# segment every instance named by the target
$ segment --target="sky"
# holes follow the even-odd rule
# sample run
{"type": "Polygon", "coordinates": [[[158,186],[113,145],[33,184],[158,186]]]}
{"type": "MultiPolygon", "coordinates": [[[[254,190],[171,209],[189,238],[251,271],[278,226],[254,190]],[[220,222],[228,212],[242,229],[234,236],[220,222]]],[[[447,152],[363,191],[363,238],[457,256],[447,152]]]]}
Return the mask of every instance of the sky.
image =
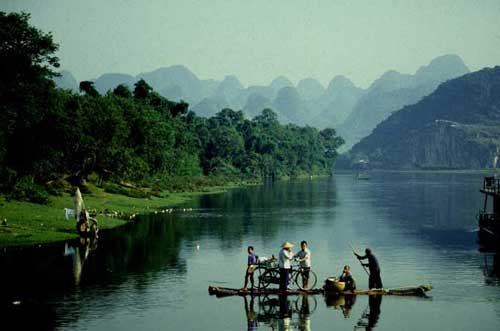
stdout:
{"type": "Polygon", "coordinates": [[[303,78],[314,77],[325,85],[336,75],[345,75],[360,87],[366,87],[387,70],[396,70],[403,73],[414,73],[420,66],[428,64],[435,57],[446,54],[458,54],[472,71],[500,64],[500,0],[463,0],[411,1],[381,0],[374,1],[298,0],[197,0],[0,0],[0,10],[8,12],[22,10],[32,14],[31,23],[43,31],[51,31],[60,48],[58,52],[62,69],[69,70],[79,80],[92,79],[109,72],[135,74],[154,70],[160,67],[181,64],[187,67],[202,79],[222,79],[227,75],[236,75],[244,85],[266,85],[277,76],[283,75],[295,82],[303,78]]]}

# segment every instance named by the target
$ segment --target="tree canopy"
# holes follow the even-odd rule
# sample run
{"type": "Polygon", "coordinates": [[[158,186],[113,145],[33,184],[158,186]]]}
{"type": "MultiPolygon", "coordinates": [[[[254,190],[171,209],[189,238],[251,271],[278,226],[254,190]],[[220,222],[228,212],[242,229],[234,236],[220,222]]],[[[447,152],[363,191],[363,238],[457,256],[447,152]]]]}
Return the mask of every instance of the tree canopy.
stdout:
{"type": "Polygon", "coordinates": [[[29,14],[0,14],[0,60],[3,64],[0,79],[1,116],[0,131],[0,189],[4,191],[13,190],[20,181],[44,187],[50,182],[62,178],[69,178],[77,183],[95,173],[102,179],[120,181],[132,181],[146,185],[154,184],[171,190],[175,178],[189,179],[204,176],[263,178],[268,177],[295,176],[303,174],[329,174],[337,154],[336,150],[343,142],[333,129],[318,130],[314,128],[280,124],[275,113],[268,108],[253,119],[245,118],[242,112],[226,108],[210,118],[203,118],[190,111],[187,103],[168,101],[143,80],[138,81],[132,92],[127,86],[121,85],[101,96],[90,81],[80,82],[81,94],[56,88],[52,80],[59,60],[53,54],[58,49],[50,34],[46,34],[28,25],[29,14]]]}

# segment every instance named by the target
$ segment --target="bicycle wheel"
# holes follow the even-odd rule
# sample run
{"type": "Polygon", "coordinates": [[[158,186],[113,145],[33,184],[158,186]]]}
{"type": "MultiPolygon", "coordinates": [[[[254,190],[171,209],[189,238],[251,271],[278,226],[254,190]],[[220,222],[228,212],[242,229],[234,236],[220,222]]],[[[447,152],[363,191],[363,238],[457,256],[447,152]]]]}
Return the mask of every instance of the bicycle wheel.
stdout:
{"type": "Polygon", "coordinates": [[[311,295],[298,295],[294,302],[294,311],[297,313],[305,315],[312,315],[315,311],[317,307],[317,300],[315,296],[311,295]]]}
{"type": "Polygon", "coordinates": [[[272,317],[276,316],[279,311],[279,300],[277,299],[266,295],[266,296],[259,297],[259,306],[262,310],[265,315],[271,317],[272,315],[272,317]]]}
{"type": "Polygon", "coordinates": [[[301,270],[299,269],[292,269],[290,273],[289,289],[290,288],[296,290],[302,289],[302,282],[301,284],[302,279],[300,275],[301,275],[301,270]],[[299,282],[300,280],[300,284],[299,282]]]}
{"type": "Polygon", "coordinates": [[[314,289],[317,283],[317,277],[314,271],[310,270],[309,272],[308,285],[307,289],[303,287],[305,278],[304,279],[304,274],[303,270],[298,270],[300,271],[297,271],[294,278],[293,279],[295,284],[294,285],[298,287],[298,289],[305,290],[314,289]]]}
{"type": "Polygon", "coordinates": [[[267,270],[268,269],[263,266],[257,266],[253,273],[254,273],[254,279],[257,283],[256,285],[260,290],[261,286],[261,278],[262,276],[267,270]]]}
{"type": "Polygon", "coordinates": [[[259,277],[258,286],[259,289],[263,289],[268,287],[271,285],[279,285],[279,273],[277,270],[273,269],[268,269],[259,277]]]}
{"type": "Polygon", "coordinates": [[[309,289],[314,289],[316,287],[317,283],[317,276],[315,272],[311,270],[310,269],[309,282],[309,289]]]}

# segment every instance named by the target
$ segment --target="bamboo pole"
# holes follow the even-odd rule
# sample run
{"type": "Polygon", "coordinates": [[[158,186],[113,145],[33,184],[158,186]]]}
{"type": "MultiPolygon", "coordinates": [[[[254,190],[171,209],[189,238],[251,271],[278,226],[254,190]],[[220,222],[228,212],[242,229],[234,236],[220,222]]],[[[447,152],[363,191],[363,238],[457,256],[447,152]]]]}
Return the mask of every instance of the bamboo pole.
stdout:
{"type": "MultiPolygon", "coordinates": [[[[360,259],[358,257],[358,260],[369,277],[370,275],[370,274],[366,268],[366,266],[362,263],[360,259]]],[[[350,242],[349,241],[349,245],[351,248],[353,253],[357,256],[357,254],[354,248],[350,242]]]]}

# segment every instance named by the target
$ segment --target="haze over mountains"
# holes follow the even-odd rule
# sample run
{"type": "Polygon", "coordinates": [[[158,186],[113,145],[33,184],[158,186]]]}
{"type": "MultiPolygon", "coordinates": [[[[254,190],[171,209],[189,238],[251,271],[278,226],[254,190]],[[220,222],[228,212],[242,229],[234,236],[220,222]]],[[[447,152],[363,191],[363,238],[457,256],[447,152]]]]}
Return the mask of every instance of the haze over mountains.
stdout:
{"type": "MultiPolygon", "coordinates": [[[[364,137],[370,134],[376,125],[388,117],[392,112],[410,104],[416,103],[423,97],[433,92],[440,83],[470,72],[458,55],[446,55],[434,59],[429,65],[423,66],[413,75],[389,71],[373,82],[369,88],[364,90],[354,85],[346,76],[335,76],[326,87],[313,78],[302,79],[296,85],[284,76],[277,77],[268,85],[244,87],[236,76],[226,76],[222,81],[212,80],[201,80],[187,68],[181,65],[160,68],[151,72],[142,73],[136,76],[117,73],[106,73],[95,79],[95,87],[102,95],[120,84],[124,84],[132,88],[135,82],[142,78],[162,95],[174,101],[184,100],[189,103],[192,110],[202,116],[210,116],[227,107],[236,110],[242,110],[247,117],[253,117],[266,108],[273,108],[281,122],[313,126],[321,129],[327,127],[336,128],[346,141],[346,148],[350,147],[364,137]]],[[[77,80],[66,70],[55,80],[59,87],[78,90],[77,80]]]]}
{"type": "Polygon", "coordinates": [[[364,138],[352,148],[349,154],[343,156],[336,166],[349,168],[361,159],[368,160],[372,168],[389,169],[473,169],[492,168],[494,157],[499,154],[500,144],[500,65],[468,74],[441,84],[437,90],[414,105],[407,106],[391,115],[376,127],[372,134],[364,138]]]}
{"type": "Polygon", "coordinates": [[[394,71],[389,71],[384,74],[371,85],[363,94],[345,121],[337,128],[339,133],[346,141],[346,148],[349,148],[364,137],[370,134],[374,128],[394,111],[401,109],[403,106],[413,104],[417,102],[427,95],[431,93],[443,82],[464,75],[470,71],[459,56],[453,55],[445,55],[432,60],[430,64],[426,66],[422,66],[414,75],[404,74],[394,71]]]}

